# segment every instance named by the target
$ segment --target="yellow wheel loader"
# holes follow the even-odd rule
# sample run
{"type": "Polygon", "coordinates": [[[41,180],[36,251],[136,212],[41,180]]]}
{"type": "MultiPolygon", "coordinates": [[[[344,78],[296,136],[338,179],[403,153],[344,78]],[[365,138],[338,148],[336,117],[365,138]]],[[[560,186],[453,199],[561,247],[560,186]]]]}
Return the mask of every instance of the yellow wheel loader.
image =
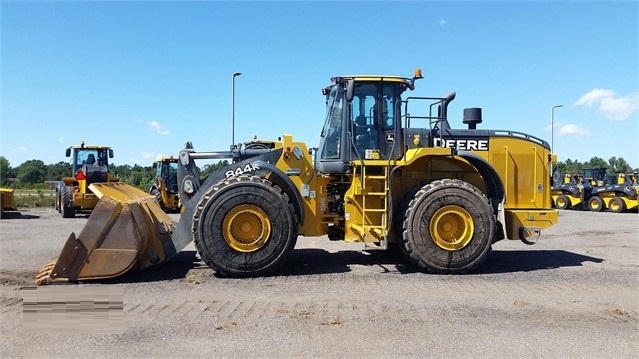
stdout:
{"type": "Polygon", "coordinates": [[[0,219],[3,216],[5,211],[16,211],[17,209],[14,197],[14,190],[10,188],[0,188],[0,219]]]}
{"type": "Polygon", "coordinates": [[[310,147],[286,134],[268,146],[246,147],[238,144],[225,151],[196,151],[189,142],[178,155],[178,183],[183,212],[175,224],[150,195],[123,183],[98,183],[90,186],[101,199],[81,232],[71,234],[57,260],[45,266],[36,277],[37,284],[115,277],[135,269],[146,269],[168,261],[193,241],[201,257],[218,275],[232,277],[254,277],[273,274],[291,254],[299,237],[327,236],[328,240],[363,242],[385,248],[397,247],[416,267],[428,272],[456,274],[471,270],[484,261],[493,243],[503,239],[518,239],[527,244],[535,243],[543,229],[558,222],[558,210],[551,208],[549,165],[556,160],[547,142],[531,135],[509,130],[477,129],[482,120],[480,107],[464,109],[462,121],[468,128],[452,128],[446,112],[456,93],[443,97],[413,97],[405,95],[421,77],[421,70],[416,70],[414,77],[367,75],[333,77],[324,89],[326,112],[317,147],[310,147]],[[196,162],[203,159],[233,159],[232,163],[200,180],[196,162]]]}
{"type": "Polygon", "coordinates": [[[159,157],[153,164],[153,166],[156,170],[156,176],[154,181],[149,190],[149,193],[154,196],[163,210],[168,213],[179,213],[181,209],[180,198],[179,199],[177,176],[178,160],[172,156],[170,157],[159,157]]]}
{"type": "Polygon", "coordinates": [[[109,171],[109,158],[113,158],[113,151],[110,147],[93,145],[85,145],[83,140],[80,145],[74,145],[67,148],[65,153],[66,157],[71,157],[71,176],[62,178],[56,185],[55,196],[56,196],[55,207],[58,212],[61,213],[63,218],[72,218],[79,212],[90,212],[95,208],[99,200],[98,196],[89,189],[89,185],[93,183],[118,182],[119,180],[110,176],[109,171]]]}
{"type": "Polygon", "coordinates": [[[638,198],[639,190],[639,185],[637,182],[637,175],[633,173],[615,173],[606,175],[601,186],[594,187],[592,190],[592,195],[588,202],[589,209],[594,212],[598,212],[607,209],[611,212],[618,213],[629,211],[636,211],[639,206],[638,198]]]}

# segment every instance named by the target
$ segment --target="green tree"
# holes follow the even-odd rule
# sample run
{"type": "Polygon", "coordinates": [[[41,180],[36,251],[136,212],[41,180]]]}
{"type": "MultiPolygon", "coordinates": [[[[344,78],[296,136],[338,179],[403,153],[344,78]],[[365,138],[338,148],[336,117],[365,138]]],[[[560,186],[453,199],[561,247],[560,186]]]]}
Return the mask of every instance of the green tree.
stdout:
{"type": "Polygon", "coordinates": [[[563,168],[563,172],[566,173],[579,173],[583,167],[583,164],[581,163],[577,160],[574,161],[570,159],[568,159],[564,162],[559,162],[557,167],[559,168],[563,168]]]}
{"type": "Polygon", "coordinates": [[[607,168],[609,167],[607,162],[601,158],[594,156],[596,157],[593,157],[588,161],[584,163],[584,168],[607,168]]]}
{"type": "Polygon", "coordinates": [[[15,177],[14,172],[10,165],[9,161],[3,156],[0,156],[0,185],[6,185],[9,183],[8,179],[11,178],[15,177]]]}
{"type": "Polygon", "coordinates": [[[128,177],[130,174],[131,170],[131,166],[129,165],[122,165],[110,164],[109,168],[109,172],[111,176],[117,178],[121,181],[125,182],[124,179],[128,177]]]}
{"type": "Polygon", "coordinates": [[[144,191],[147,191],[150,187],[154,179],[155,172],[152,166],[144,167],[138,165],[134,165],[131,170],[128,176],[124,181],[124,182],[139,188],[144,191]]]}
{"type": "Polygon", "coordinates": [[[18,180],[21,184],[30,185],[40,185],[44,182],[46,177],[47,169],[46,165],[40,160],[28,160],[16,168],[16,176],[18,180]]]}
{"type": "Polygon", "coordinates": [[[200,172],[200,176],[203,180],[207,178],[210,174],[221,168],[229,165],[229,163],[227,160],[219,161],[215,164],[205,164],[200,172]]]}
{"type": "Polygon", "coordinates": [[[611,157],[608,162],[608,166],[609,168],[608,172],[617,173],[628,172],[632,172],[633,170],[631,166],[621,157],[617,158],[618,157],[611,157]]]}
{"type": "Polygon", "coordinates": [[[64,177],[71,176],[71,166],[69,162],[60,161],[59,163],[53,164],[47,166],[46,175],[46,180],[51,181],[55,181],[60,180],[64,177]]]}

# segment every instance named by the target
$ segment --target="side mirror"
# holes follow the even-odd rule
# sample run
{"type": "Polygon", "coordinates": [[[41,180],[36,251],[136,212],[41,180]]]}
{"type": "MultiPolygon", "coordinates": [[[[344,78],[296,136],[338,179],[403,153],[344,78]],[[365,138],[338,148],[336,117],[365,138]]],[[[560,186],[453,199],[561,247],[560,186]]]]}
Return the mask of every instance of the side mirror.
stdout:
{"type": "Polygon", "coordinates": [[[71,148],[67,148],[65,154],[66,157],[70,157],[71,153],[71,148]]]}
{"type": "Polygon", "coordinates": [[[113,149],[109,149],[109,158],[113,158],[114,157],[114,153],[113,149]]]}

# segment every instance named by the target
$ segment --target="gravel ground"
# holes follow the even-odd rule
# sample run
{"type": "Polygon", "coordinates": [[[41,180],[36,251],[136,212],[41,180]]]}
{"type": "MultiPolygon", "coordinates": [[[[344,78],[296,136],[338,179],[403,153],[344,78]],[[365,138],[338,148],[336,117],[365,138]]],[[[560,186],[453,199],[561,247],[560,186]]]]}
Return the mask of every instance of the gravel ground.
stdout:
{"type": "Polygon", "coordinates": [[[157,269],[97,283],[32,288],[32,278],[43,265],[56,258],[70,232],[82,229],[87,217],[64,219],[52,209],[33,209],[11,214],[0,222],[0,357],[155,357],[294,358],[305,357],[338,358],[422,358],[426,357],[473,358],[635,358],[639,357],[639,216],[635,213],[618,214],[565,211],[560,213],[560,223],[544,232],[539,243],[529,247],[518,241],[498,241],[486,261],[472,273],[454,276],[418,273],[398,254],[356,244],[328,241],[325,237],[300,239],[291,258],[277,276],[252,279],[219,279],[199,259],[192,244],[172,261],[157,269]],[[79,291],[108,292],[123,300],[102,311],[112,322],[111,330],[95,330],[100,316],[82,330],[62,326],[75,318],[58,318],[62,324],[58,325],[41,312],[31,313],[29,294],[50,295],[52,288],[79,291]]]}

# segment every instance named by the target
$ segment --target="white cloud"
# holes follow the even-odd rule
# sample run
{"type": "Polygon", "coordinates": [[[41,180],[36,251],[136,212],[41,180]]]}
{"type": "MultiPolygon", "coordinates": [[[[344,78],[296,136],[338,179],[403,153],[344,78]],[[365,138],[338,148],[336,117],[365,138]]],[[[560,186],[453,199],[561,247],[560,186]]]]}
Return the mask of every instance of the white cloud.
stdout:
{"type": "Polygon", "coordinates": [[[583,106],[588,108],[597,107],[600,112],[609,120],[622,121],[627,119],[634,112],[639,110],[639,93],[634,93],[624,97],[615,97],[616,93],[612,90],[608,89],[594,89],[581,97],[573,104],[576,106],[583,106]]]}
{"type": "Polygon", "coordinates": [[[440,19],[439,21],[439,25],[441,26],[445,26],[447,25],[447,21],[443,19],[440,19]]]}
{"type": "Polygon", "coordinates": [[[65,142],[65,137],[62,136],[58,138],[58,142],[63,143],[65,142]]]}
{"type": "MultiPolygon", "coordinates": [[[[590,134],[590,132],[587,128],[583,128],[573,124],[554,123],[555,133],[559,136],[569,136],[578,137],[585,136],[590,134]]],[[[551,126],[549,123],[544,129],[544,131],[549,132],[551,131],[551,126]]]]}
{"type": "Polygon", "coordinates": [[[591,132],[588,129],[579,127],[577,125],[573,124],[567,124],[563,125],[563,124],[559,126],[557,131],[560,137],[561,136],[571,136],[578,137],[587,135],[591,132]]]}
{"type": "Polygon", "coordinates": [[[141,155],[142,158],[145,159],[151,159],[149,158],[155,159],[156,155],[154,152],[142,152],[141,155]]]}
{"type": "Polygon", "coordinates": [[[166,135],[170,134],[170,131],[166,130],[158,121],[150,121],[146,123],[158,134],[161,135],[166,135]]]}

